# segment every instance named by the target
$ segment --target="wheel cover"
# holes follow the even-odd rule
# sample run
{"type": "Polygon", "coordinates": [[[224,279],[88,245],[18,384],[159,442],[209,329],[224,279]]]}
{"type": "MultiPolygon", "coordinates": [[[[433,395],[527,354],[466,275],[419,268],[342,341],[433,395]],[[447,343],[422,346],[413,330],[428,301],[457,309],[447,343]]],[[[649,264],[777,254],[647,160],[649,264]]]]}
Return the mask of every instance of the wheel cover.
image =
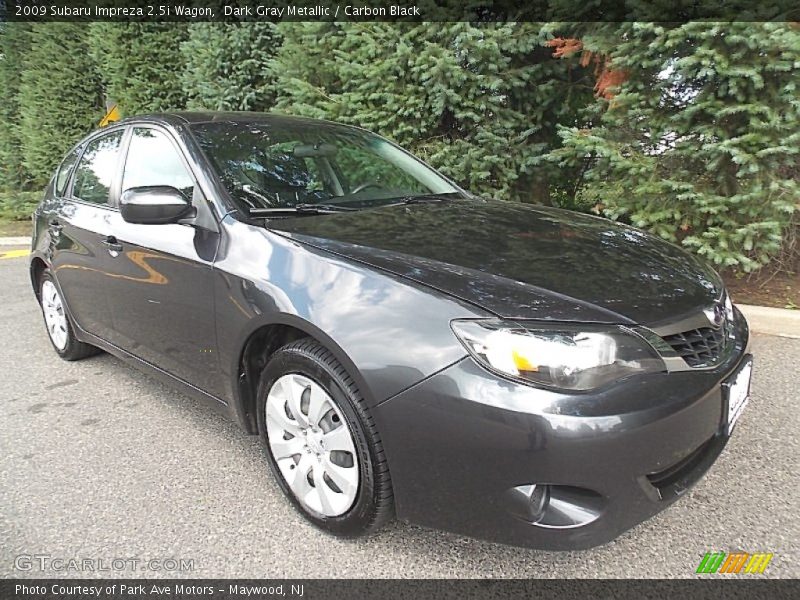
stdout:
{"type": "Polygon", "coordinates": [[[328,517],[339,516],[348,511],[354,503],[359,488],[359,466],[352,434],[340,410],[330,396],[319,384],[301,374],[288,374],[279,378],[269,390],[266,402],[266,425],[269,448],[284,478],[295,497],[309,511],[328,517]]]}
{"type": "Polygon", "coordinates": [[[64,350],[67,345],[69,336],[66,316],[62,300],[56,286],[48,280],[43,283],[41,291],[42,306],[47,329],[50,337],[54,345],[60,350],[64,350]]]}

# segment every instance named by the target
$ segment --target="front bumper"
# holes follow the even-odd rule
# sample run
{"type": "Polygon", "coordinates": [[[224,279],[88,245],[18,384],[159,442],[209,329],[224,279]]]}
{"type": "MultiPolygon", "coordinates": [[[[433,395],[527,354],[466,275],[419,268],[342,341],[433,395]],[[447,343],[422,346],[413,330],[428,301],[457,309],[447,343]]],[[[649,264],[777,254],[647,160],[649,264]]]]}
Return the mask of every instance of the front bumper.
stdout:
{"type": "Polygon", "coordinates": [[[721,383],[735,371],[745,358],[749,334],[745,320],[739,315],[735,328],[735,350],[727,361],[712,370],[651,374],[634,377],[598,392],[567,395],[518,384],[490,374],[468,357],[376,407],[374,414],[388,459],[399,518],[422,525],[507,544],[557,550],[586,548],[605,543],[668,506],[694,484],[716,460],[726,443],[721,383]],[[578,524],[567,525],[554,518],[532,523],[521,516],[510,490],[532,484],[550,484],[567,507],[574,499],[578,524]]]}

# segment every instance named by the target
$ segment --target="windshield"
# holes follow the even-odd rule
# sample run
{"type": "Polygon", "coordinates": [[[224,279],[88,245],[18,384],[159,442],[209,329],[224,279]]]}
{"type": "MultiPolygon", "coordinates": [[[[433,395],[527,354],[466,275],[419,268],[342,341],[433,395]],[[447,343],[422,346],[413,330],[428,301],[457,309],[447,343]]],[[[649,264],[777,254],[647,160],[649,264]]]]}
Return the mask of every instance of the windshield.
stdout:
{"type": "Polygon", "coordinates": [[[423,163],[381,137],[358,129],[326,123],[284,123],[279,124],[216,122],[192,125],[192,130],[234,201],[248,209],[288,208],[311,205],[322,205],[361,208],[388,204],[403,198],[431,195],[459,193],[456,188],[423,163]]]}

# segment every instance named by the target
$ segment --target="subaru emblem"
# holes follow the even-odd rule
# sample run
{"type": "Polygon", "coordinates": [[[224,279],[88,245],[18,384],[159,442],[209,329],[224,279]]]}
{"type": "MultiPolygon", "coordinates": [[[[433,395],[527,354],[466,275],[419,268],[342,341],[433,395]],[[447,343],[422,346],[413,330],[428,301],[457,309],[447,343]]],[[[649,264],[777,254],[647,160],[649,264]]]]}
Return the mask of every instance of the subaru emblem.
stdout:
{"type": "Polygon", "coordinates": [[[725,311],[724,306],[718,302],[703,311],[710,324],[715,328],[719,328],[723,323],[725,316],[725,311]]]}

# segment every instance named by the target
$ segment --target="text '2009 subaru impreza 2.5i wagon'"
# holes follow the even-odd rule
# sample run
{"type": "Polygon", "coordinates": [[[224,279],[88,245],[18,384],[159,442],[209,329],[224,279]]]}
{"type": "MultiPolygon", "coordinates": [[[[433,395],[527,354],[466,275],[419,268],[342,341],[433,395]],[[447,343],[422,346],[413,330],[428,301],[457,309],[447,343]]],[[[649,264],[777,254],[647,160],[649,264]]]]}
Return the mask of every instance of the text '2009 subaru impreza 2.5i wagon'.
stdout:
{"type": "Polygon", "coordinates": [[[394,144],[362,129],[321,121],[251,113],[175,113],[130,118],[88,135],[65,156],[35,214],[31,277],[53,347],[66,360],[80,359],[102,348],[221,410],[265,443],[266,457],[283,492],[303,515],[325,531],[348,537],[371,531],[391,517],[499,542],[550,549],[584,548],[604,543],[666,507],[701,477],[723,449],[748,399],[752,364],[747,323],[728,296],[717,273],[696,258],[641,231],[603,219],[553,208],[478,199],[394,144]]]}

